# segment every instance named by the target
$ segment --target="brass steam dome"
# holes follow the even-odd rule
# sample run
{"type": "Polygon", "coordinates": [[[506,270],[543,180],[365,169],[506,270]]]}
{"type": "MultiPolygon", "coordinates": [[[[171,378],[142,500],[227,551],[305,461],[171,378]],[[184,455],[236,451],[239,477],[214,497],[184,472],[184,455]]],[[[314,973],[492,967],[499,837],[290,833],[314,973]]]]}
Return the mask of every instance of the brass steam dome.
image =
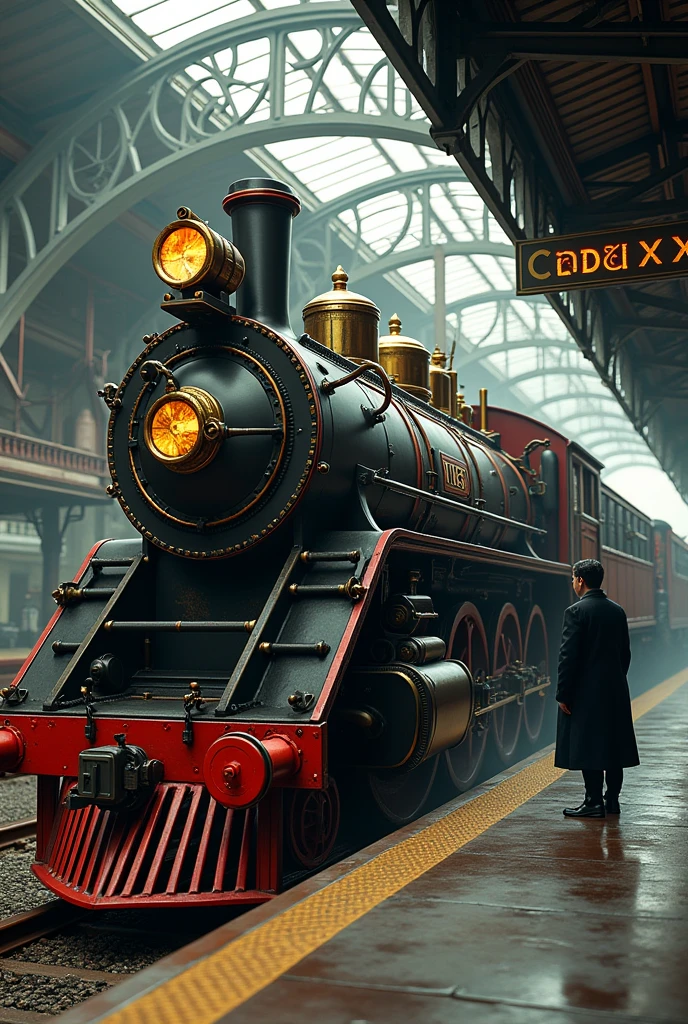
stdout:
{"type": "Polygon", "coordinates": [[[449,415],[452,415],[452,389],[453,383],[450,373],[445,369],[446,361],[446,355],[436,346],[432,354],[429,372],[430,382],[430,388],[432,396],[431,401],[432,406],[449,415]]]}
{"type": "Polygon", "coordinates": [[[395,313],[389,320],[389,335],[379,338],[379,359],[380,363],[397,386],[413,396],[427,402],[431,396],[429,384],[429,366],[430,354],[419,341],[401,334],[402,322],[395,313]]]}
{"type": "Polygon", "coordinates": [[[333,289],[316,297],[303,308],[304,329],[312,338],[341,355],[357,363],[367,360],[378,362],[378,329],[380,310],[370,299],[347,289],[348,276],[339,265],[332,277],[333,289]]]}

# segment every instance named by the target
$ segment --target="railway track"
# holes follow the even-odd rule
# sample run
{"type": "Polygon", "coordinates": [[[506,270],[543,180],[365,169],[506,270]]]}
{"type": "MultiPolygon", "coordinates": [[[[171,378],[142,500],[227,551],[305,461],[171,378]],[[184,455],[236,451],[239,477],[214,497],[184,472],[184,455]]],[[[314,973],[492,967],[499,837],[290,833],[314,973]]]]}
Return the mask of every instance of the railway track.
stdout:
{"type": "Polygon", "coordinates": [[[40,907],[0,920],[0,1024],[47,1024],[71,1006],[83,1001],[98,992],[127,980],[133,973],[190,942],[216,927],[232,914],[228,910],[222,915],[190,910],[170,916],[164,910],[161,917],[151,913],[150,928],[128,917],[129,911],[95,913],[54,898],[40,907]],[[74,964],[77,957],[88,962],[94,948],[102,947],[103,939],[110,950],[117,949],[117,954],[105,966],[114,966],[116,970],[99,970],[74,964]],[[140,948],[155,952],[152,958],[140,959],[140,948]],[[64,958],[65,943],[72,953],[64,958]],[[43,1012],[35,1011],[38,1004],[43,1012]]]}
{"type": "Polygon", "coordinates": [[[34,837],[36,832],[37,821],[35,817],[0,825],[0,849],[10,846],[23,839],[34,837]]]}
{"type": "MultiPolygon", "coordinates": [[[[83,918],[86,912],[61,900],[53,900],[40,907],[10,917],[0,921],[0,977],[13,978],[18,985],[28,976],[34,978],[60,979],[69,977],[88,982],[97,982],[110,986],[124,979],[122,975],[79,968],[21,960],[6,959],[7,955],[36,940],[48,937],[83,918]]],[[[0,1024],[37,1024],[51,1019],[51,1014],[0,1006],[0,1024]]]]}

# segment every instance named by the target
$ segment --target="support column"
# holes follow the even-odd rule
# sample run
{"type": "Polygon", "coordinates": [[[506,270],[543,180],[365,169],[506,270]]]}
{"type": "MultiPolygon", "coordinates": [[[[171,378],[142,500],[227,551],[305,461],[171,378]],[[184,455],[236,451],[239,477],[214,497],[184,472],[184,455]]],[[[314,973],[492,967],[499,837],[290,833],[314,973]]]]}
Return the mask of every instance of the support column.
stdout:
{"type": "Polygon", "coordinates": [[[41,544],[43,560],[41,615],[42,620],[41,629],[48,621],[56,608],[51,595],[59,583],[61,546],[62,538],[60,524],[59,505],[50,505],[41,508],[41,544]]]}
{"type": "Polygon", "coordinates": [[[437,245],[434,252],[435,288],[434,319],[434,333],[435,345],[439,347],[442,352],[446,352],[446,298],[445,265],[446,259],[444,247],[437,245]]]}

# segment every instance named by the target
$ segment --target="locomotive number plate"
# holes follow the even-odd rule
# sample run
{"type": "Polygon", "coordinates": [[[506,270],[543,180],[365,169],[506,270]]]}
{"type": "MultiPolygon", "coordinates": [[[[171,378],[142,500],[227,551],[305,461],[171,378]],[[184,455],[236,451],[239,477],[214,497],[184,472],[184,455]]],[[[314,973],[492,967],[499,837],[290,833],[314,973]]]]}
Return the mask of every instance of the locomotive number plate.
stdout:
{"type": "Polygon", "coordinates": [[[442,469],[444,490],[450,493],[463,497],[469,496],[471,488],[470,477],[466,464],[450,457],[441,452],[440,454],[442,469]]]}

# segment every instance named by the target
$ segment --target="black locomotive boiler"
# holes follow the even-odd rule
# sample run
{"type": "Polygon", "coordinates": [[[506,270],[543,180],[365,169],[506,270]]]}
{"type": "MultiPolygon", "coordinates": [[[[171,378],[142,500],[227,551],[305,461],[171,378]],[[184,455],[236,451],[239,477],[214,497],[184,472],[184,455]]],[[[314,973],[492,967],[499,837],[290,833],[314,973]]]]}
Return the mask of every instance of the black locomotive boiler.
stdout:
{"type": "Polygon", "coordinates": [[[522,416],[501,412],[501,438],[487,423],[485,405],[478,430],[441,358],[401,334],[398,317],[380,342],[375,305],[348,290],[340,269],[332,291],[306,307],[308,333],[296,338],[287,318],[291,225],[300,203],[288,185],[268,179],[248,179],[232,184],[223,206],[232,219],[232,244],[184,207],[155,241],[154,267],[169,289],[162,306],[176,319],[167,331],[144,339],[145,347],[119,385],[105,385],[111,492],[141,538],[101,542],[88,554],[78,575],[54,591],[58,609],[12,686],[3,692],[0,768],[38,775],[38,843],[34,871],[46,886],[73,903],[96,907],[263,901],[281,889],[287,871],[312,869],[327,860],[360,808],[372,802],[390,821],[404,822],[421,812],[438,774],[457,791],[473,784],[489,737],[506,763],[541,736],[550,671],[548,638],[569,598],[568,484],[573,450],[565,439],[522,416]]]}

